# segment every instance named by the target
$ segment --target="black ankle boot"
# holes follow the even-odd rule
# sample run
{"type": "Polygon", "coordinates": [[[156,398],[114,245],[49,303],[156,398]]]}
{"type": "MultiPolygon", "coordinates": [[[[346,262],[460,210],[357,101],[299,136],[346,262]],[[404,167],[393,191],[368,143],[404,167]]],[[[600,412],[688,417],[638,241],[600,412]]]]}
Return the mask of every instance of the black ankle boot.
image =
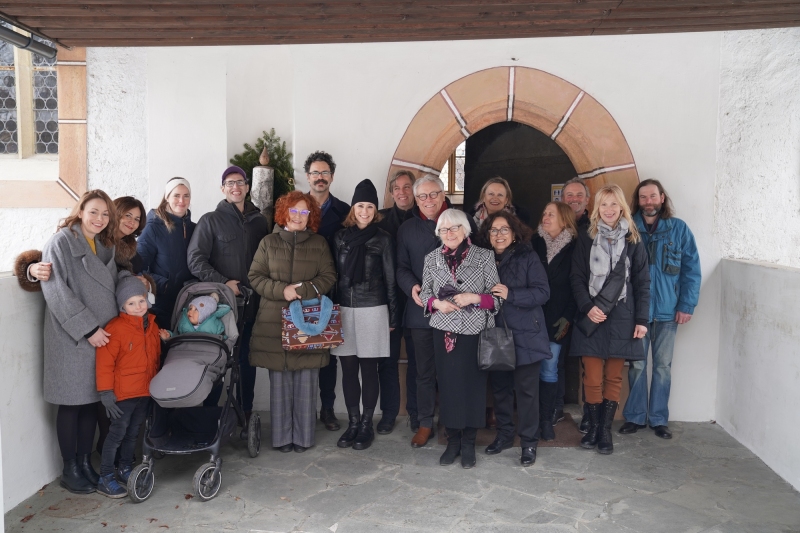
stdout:
{"type": "Polygon", "coordinates": [[[477,428],[463,428],[461,435],[461,464],[463,468],[468,469],[474,467],[476,463],[475,443],[477,432],[477,428]]]}
{"type": "Polygon", "coordinates": [[[90,458],[91,454],[79,454],[77,457],[77,461],[78,467],[82,474],[90,483],[96,487],[98,485],[100,478],[99,474],[93,469],[90,458]]]}
{"type": "Polygon", "coordinates": [[[554,407],[558,384],[539,381],[539,401],[540,407],[539,411],[540,423],[540,438],[545,441],[551,441],[555,439],[555,434],[553,426],[553,419],[555,412],[554,407]]]}
{"type": "Polygon", "coordinates": [[[587,403],[583,403],[583,414],[578,430],[585,435],[588,431],[590,424],[587,403]]]}
{"type": "Polygon", "coordinates": [[[348,427],[337,442],[337,446],[341,448],[347,448],[353,446],[354,443],[358,434],[359,422],[361,417],[360,412],[360,407],[352,408],[348,407],[348,414],[349,422],[348,427]]]}
{"type": "Polygon", "coordinates": [[[600,426],[597,447],[597,451],[601,454],[607,455],[613,453],[613,446],[611,429],[615,414],[618,406],[618,402],[605,399],[601,405],[601,416],[602,422],[600,426]]]}
{"type": "Polygon", "coordinates": [[[374,439],[373,421],[374,409],[365,409],[358,427],[358,433],[353,446],[353,450],[363,450],[369,448],[374,439]]]}
{"type": "Polygon", "coordinates": [[[455,460],[461,453],[461,442],[462,434],[461,430],[450,428],[446,428],[447,437],[448,443],[446,449],[440,458],[440,465],[444,466],[453,464],[455,460]]]}
{"type": "Polygon", "coordinates": [[[599,430],[601,414],[601,408],[602,404],[593,404],[585,403],[589,420],[589,426],[586,435],[582,438],[580,443],[581,447],[588,449],[592,449],[596,447],[599,436],[599,430]]]}
{"type": "Polygon", "coordinates": [[[92,485],[90,481],[84,476],[80,470],[76,459],[73,459],[64,461],[64,466],[60,482],[60,485],[70,492],[77,494],[87,494],[95,492],[97,485],[92,485]]]}

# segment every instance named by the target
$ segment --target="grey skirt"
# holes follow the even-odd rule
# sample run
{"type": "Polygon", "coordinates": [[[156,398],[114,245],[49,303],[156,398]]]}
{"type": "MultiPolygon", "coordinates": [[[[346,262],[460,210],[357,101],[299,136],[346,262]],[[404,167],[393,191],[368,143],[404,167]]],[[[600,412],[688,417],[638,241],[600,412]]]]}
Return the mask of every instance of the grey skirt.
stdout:
{"type": "Polygon", "coordinates": [[[388,309],[386,305],[376,307],[360,308],[340,307],[344,344],[331,349],[331,354],[337,356],[345,356],[356,355],[362,358],[376,358],[389,357],[390,353],[389,340],[389,320],[388,309]]]}

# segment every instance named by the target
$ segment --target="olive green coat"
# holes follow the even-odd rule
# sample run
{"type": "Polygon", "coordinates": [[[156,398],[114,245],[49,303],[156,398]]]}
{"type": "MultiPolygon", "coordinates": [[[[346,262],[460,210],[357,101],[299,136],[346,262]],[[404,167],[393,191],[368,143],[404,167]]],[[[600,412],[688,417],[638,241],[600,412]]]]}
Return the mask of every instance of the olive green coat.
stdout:
{"type": "Polygon", "coordinates": [[[275,231],[262,240],[256,253],[248,275],[252,288],[262,297],[251,339],[249,360],[251,365],[277,371],[291,371],[325,367],[329,361],[329,350],[310,350],[284,351],[281,345],[281,309],[289,304],[283,297],[284,288],[290,284],[304,282],[297,290],[302,299],[316,298],[317,294],[312,283],[321,294],[327,293],[335,283],[337,278],[334,262],[326,239],[309,231],[291,232],[276,227],[275,231]]]}

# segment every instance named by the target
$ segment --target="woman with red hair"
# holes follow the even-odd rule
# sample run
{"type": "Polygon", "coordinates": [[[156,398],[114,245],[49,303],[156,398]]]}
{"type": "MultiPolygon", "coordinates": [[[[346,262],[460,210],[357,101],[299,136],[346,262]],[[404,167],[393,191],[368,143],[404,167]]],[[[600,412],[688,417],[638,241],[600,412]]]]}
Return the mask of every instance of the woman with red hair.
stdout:
{"type": "Polygon", "coordinates": [[[251,341],[250,364],[269,369],[272,445],[284,452],[302,452],[314,444],[314,430],[316,422],[316,401],[320,368],[329,364],[329,350],[311,350],[285,351],[281,344],[281,311],[290,301],[311,299],[329,291],[337,280],[334,262],[326,239],[316,234],[321,218],[320,207],[310,195],[293,190],[279,199],[276,204],[274,232],[262,240],[256,253],[248,277],[254,290],[262,297],[251,341]]]}

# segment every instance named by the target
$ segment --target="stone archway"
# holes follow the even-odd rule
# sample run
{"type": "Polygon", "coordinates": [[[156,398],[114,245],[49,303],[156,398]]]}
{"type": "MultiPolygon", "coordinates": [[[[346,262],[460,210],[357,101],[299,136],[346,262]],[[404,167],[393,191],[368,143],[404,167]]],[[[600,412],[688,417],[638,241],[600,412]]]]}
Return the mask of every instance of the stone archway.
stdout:
{"type": "Polygon", "coordinates": [[[420,173],[439,173],[446,160],[459,144],[474,133],[492,124],[504,121],[516,121],[530,126],[550,136],[567,154],[580,177],[584,178],[592,193],[607,183],[618,184],[629,198],[639,181],[638,174],[632,153],[622,132],[613,117],[597,100],[573,84],[541,70],[522,67],[495,67],[470,74],[450,84],[435,95],[419,110],[409,125],[394,154],[387,178],[384,204],[389,207],[392,203],[387,180],[400,169],[410,169],[420,173]]]}

